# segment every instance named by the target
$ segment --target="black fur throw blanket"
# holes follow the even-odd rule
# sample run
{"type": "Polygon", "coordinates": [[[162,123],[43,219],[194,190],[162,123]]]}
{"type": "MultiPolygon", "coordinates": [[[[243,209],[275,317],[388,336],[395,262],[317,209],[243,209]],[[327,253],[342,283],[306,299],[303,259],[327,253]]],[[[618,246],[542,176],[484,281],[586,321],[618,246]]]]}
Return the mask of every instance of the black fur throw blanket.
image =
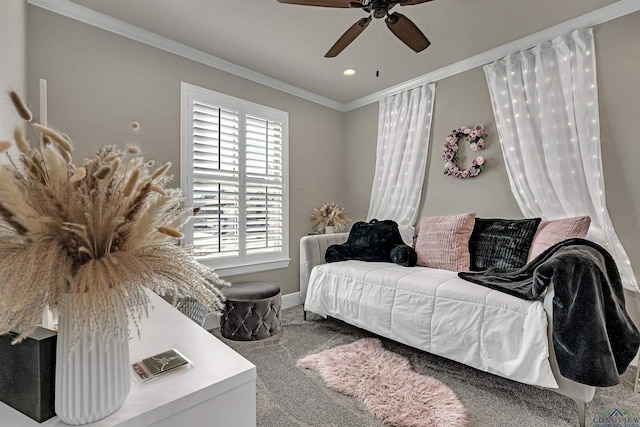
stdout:
{"type": "Polygon", "coordinates": [[[640,334],[625,310],[625,302],[621,280],[616,264],[608,251],[595,243],[584,239],[574,238],[559,243],[548,249],[522,268],[507,271],[492,269],[481,272],[458,273],[460,278],[529,300],[540,298],[552,281],[554,286],[553,309],[553,345],[560,372],[564,377],[583,384],[601,387],[619,384],[621,375],[635,356],[640,346],[640,334]]]}
{"type": "Polygon", "coordinates": [[[417,255],[414,249],[403,242],[397,223],[391,220],[380,221],[373,219],[367,223],[362,221],[354,223],[352,227],[346,243],[339,245],[330,245],[325,253],[325,260],[329,263],[347,260],[380,261],[390,262],[409,267],[415,266],[417,262],[417,255]]]}

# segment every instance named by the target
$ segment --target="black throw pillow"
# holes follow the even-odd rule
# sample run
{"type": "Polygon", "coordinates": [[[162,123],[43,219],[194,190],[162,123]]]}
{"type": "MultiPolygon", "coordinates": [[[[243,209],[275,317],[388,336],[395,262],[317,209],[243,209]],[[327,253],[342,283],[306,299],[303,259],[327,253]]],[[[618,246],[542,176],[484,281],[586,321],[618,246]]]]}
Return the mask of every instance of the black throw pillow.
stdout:
{"type": "Polygon", "coordinates": [[[471,259],[470,269],[475,272],[492,268],[507,269],[523,267],[527,262],[529,250],[541,219],[542,218],[518,219],[490,219],[476,218],[473,231],[469,241],[469,248],[471,259]]]}

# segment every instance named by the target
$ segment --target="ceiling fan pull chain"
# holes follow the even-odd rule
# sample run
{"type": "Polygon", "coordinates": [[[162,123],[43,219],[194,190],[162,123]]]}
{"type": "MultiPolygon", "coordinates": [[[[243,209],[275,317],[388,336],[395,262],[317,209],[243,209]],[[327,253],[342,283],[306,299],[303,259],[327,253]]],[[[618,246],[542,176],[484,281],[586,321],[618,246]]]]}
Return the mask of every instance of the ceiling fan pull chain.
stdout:
{"type": "Polygon", "coordinates": [[[376,38],[376,76],[378,79],[379,75],[379,19],[376,23],[376,33],[377,31],[376,38]]]}

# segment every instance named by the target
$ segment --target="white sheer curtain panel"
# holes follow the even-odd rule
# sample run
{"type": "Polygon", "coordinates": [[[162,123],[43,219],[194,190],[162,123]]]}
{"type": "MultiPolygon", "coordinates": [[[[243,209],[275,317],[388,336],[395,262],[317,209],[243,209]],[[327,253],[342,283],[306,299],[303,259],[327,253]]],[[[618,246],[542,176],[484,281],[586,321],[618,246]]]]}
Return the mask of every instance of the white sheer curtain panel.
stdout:
{"type": "Polygon", "coordinates": [[[484,67],[501,145],[512,190],[524,216],[551,219],[581,215],[590,215],[592,222],[587,238],[607,248],[617,262],[625,288],[638,292],[638,286],[629,259],[614,230],[606,205],[601,153],[596,66],[593,33],[590,28],[575,31],[528,50],[515,53],[484,67]]]}
{"type": "Polygon", "coordinates": [[[398,223],[404,242],[413,245],[414,225],[417,219],[421,193],[425,174],[435,90],[435,84],[428,84],[384,98],[379,104],[379,115],[376,160],[376,166],[367,220],[376,219],[380,220],[391,219],[398,223]]]}

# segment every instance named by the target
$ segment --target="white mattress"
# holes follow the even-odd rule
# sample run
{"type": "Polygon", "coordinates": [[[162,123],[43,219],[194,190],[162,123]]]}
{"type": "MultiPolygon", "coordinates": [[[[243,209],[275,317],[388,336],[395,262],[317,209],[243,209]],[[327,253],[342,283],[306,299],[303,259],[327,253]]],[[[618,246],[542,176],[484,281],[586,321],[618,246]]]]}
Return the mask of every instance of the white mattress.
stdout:
{"type": "Polygon", "coordinates": [[[550,388],[558,388],[548,360],[547,318],[541,301],[527,301],[460,279],[455,272],[423,267],[403,267],[392,263],[353,261],[345,261],[313,267],[305,300],[305,310],[324,316],[330,316],[380,335],[422,350],[454,360],[481,370],[524,383],[550,388]]]}

